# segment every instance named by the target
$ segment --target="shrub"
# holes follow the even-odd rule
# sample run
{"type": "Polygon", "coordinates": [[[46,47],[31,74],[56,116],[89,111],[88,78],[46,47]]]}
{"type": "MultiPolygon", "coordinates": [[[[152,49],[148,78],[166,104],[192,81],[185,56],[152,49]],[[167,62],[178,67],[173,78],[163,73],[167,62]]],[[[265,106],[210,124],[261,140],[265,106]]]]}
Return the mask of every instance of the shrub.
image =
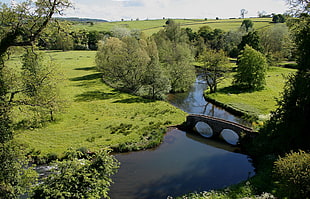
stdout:
{"type": "Polygon", "coordinates": [[[279,188],[279,193],[278,193],[280,197],[297,198],[305,198],[310,195],[310,154],[303,151],[299,150],[299,152],[293,152],[289,153],[284,157],[280,157],[275,163],[274,171],[274,175],[277,181],[279,188]]]}

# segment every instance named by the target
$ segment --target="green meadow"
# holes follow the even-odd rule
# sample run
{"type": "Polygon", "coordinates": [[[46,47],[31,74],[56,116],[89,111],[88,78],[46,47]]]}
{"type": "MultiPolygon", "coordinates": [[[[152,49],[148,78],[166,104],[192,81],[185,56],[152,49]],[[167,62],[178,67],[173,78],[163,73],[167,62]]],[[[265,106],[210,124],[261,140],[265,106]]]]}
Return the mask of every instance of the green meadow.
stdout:
{"type": "MultiPolygon", "coordinates": [[[[147,35],[151,35],[157,32],[163,28],[167,19],[160,19],[156,20],[143,20],[135,21],[137,20],[129,21],[107,22],[95,22],[93,25],[85,23],[74,23],[74,30],[82,30],[84,29],[90,31],[109,31],[115,27],[122,27],[132,29],[137,29],[143,31],[147,35]]],[[[190,28],[194,31],[198,31],[200,27],[207,25],[214,29],[217,28],[221,29],[225,31],[233,30],[237,30],[241,26],[243,19],[219,19],[221,20],[210,19],[206,20],[202,19],[175,19],[176,22],[180,24],[182,28],[190,28]]],[[[250,18],[254,23],[254,28],[259,29],[273,25],[271,22],[273,20],[270,18],[250,18]]]]}
{"type": "Polygon", "coordinates": [[[167,127],[184,123],[186,114],[182,111],[163,101],[152,101],[117,91],[103,83],[101,79],[102,75],[96,71],[94,60],[96,52],[92,51],[81,51],[59,52],[53,52],[46,52],[47,55],[52,57],[62,73],[62,79],[59,83],[59,94],[65,101],[66,106],[63,112],[57,115],[57,120],[41,128],[29,130],[20,130],[16,132],[15,139],[23,144],[34,153],[44,156],[53,154],[61,157],[68,148],[78,149],[79,148],[86,148],[93,152],[100,148],[111,147],[117,151],[139,150],[156,146],[160,143],[167,127]]]}
{"type": "Polygon", "coordinates": [[[266,84],[265,89],[259,91],[247,92],[236,91],[232,86],[231,87],[234,73],[230,73],[230,74],[224,81],[219,84],[218,88],[218,92],[211,94],[206,93],[206,97],[213,100],[217,101],[225,107],[228,107],[245,113],[250,116],[258,117],[259,120],[266,120],[271,111],[274,111],[276,108],[276,101],[280,96],[289,75],[293,74],[297,71],[294,69],[279,67],[270,67],[267,72],[266,77],[266,84]]]}

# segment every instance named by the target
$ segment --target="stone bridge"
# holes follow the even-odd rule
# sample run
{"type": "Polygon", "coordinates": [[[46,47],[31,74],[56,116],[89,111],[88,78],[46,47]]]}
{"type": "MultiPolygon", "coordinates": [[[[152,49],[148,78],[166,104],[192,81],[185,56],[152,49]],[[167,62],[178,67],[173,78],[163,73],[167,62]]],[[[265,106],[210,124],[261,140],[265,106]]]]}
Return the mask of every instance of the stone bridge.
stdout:
{"type": "Polygon", "coordinates": [[[187,129],[189,130],[193,130],[201,135],[206,138],[219,137],[223,139],[228,143],[232,145],[236,145],[240,144],[241,140],[247,138],[252,138],[259,134],[258,133],[253,131],[252,129],[243,125],[225,120],[209,116],[203,115],[198,115],[192,114],[187,116],[186,122],[185,124],[187,129]]]}

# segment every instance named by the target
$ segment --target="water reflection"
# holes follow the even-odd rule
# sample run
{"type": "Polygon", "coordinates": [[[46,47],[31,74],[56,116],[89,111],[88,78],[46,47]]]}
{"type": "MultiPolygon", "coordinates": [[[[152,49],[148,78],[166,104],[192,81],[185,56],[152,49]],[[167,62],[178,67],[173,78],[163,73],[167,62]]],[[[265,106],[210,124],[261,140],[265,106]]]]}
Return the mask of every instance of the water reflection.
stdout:
{"type": "Polygon", "coordinates": [[[185,93],[169,94],[168,97],[168,101],[175,106],[186,112],[190,114],[199,114],[211,116],[224,119],[230,121],[245,124],[246,122],[240,118],[233,115],[221,108],[214,105],[213,104],[206,101],[203,95],[204,91],[207,87],[207,85],[202,76],[198,76],[195,83],[193,85],[189,91],[185,93]]]}
{"type": "Polygon", "coordinates": [[[202,139],[198,135],[188,134],[182,131],[176,130],[171,130],[165,137],[163,144],[159,146],[156,150],[152,150],[116,155],[116,158],[122,163],[119,171],[114,177],[115,184],[112,185],[110,195],[112,199],[120,199],[124,198],[129,199],[139,198],[140,199],[163,198],[167,198],[167,196],[177,196],[194,191],[199,191],[222,188],[239,182],[246,179],[254,174],[254,169],[246,155],[231,152],[239,149],[238,148],[222,144],[208,139],[202,139]]]}

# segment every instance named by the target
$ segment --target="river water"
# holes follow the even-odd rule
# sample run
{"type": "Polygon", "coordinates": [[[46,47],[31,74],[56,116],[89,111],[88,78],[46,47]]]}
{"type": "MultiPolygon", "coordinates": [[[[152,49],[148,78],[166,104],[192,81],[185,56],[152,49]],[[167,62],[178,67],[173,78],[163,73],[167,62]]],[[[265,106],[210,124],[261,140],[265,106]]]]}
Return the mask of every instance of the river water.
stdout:
{"type": "MultiPolygon", "coordinates": [[[[122,163],[118,173],[113,177],[114,183],[111,187],[110,195],[112,199],[157,199],[179,196],[191,192],[223,188],[230,185],[235,184],[247,179],[255,174],[254,168],[249,157],[243,154],[237,153],[238,149],[222,142],[216,141],[175,129],[168,131],[164,138],[164,142],[158,147],[154,149],[143,151],[120,154],[116,154],[116,158],[122,163]]],[[[198,77],[196,82],[188,93],[168,95],[168,101],[175,106],[189,113],[210,115],[235,122],[244,123],[243,120],[205,101],[203,94],[206,84],[198,77]]]]}

